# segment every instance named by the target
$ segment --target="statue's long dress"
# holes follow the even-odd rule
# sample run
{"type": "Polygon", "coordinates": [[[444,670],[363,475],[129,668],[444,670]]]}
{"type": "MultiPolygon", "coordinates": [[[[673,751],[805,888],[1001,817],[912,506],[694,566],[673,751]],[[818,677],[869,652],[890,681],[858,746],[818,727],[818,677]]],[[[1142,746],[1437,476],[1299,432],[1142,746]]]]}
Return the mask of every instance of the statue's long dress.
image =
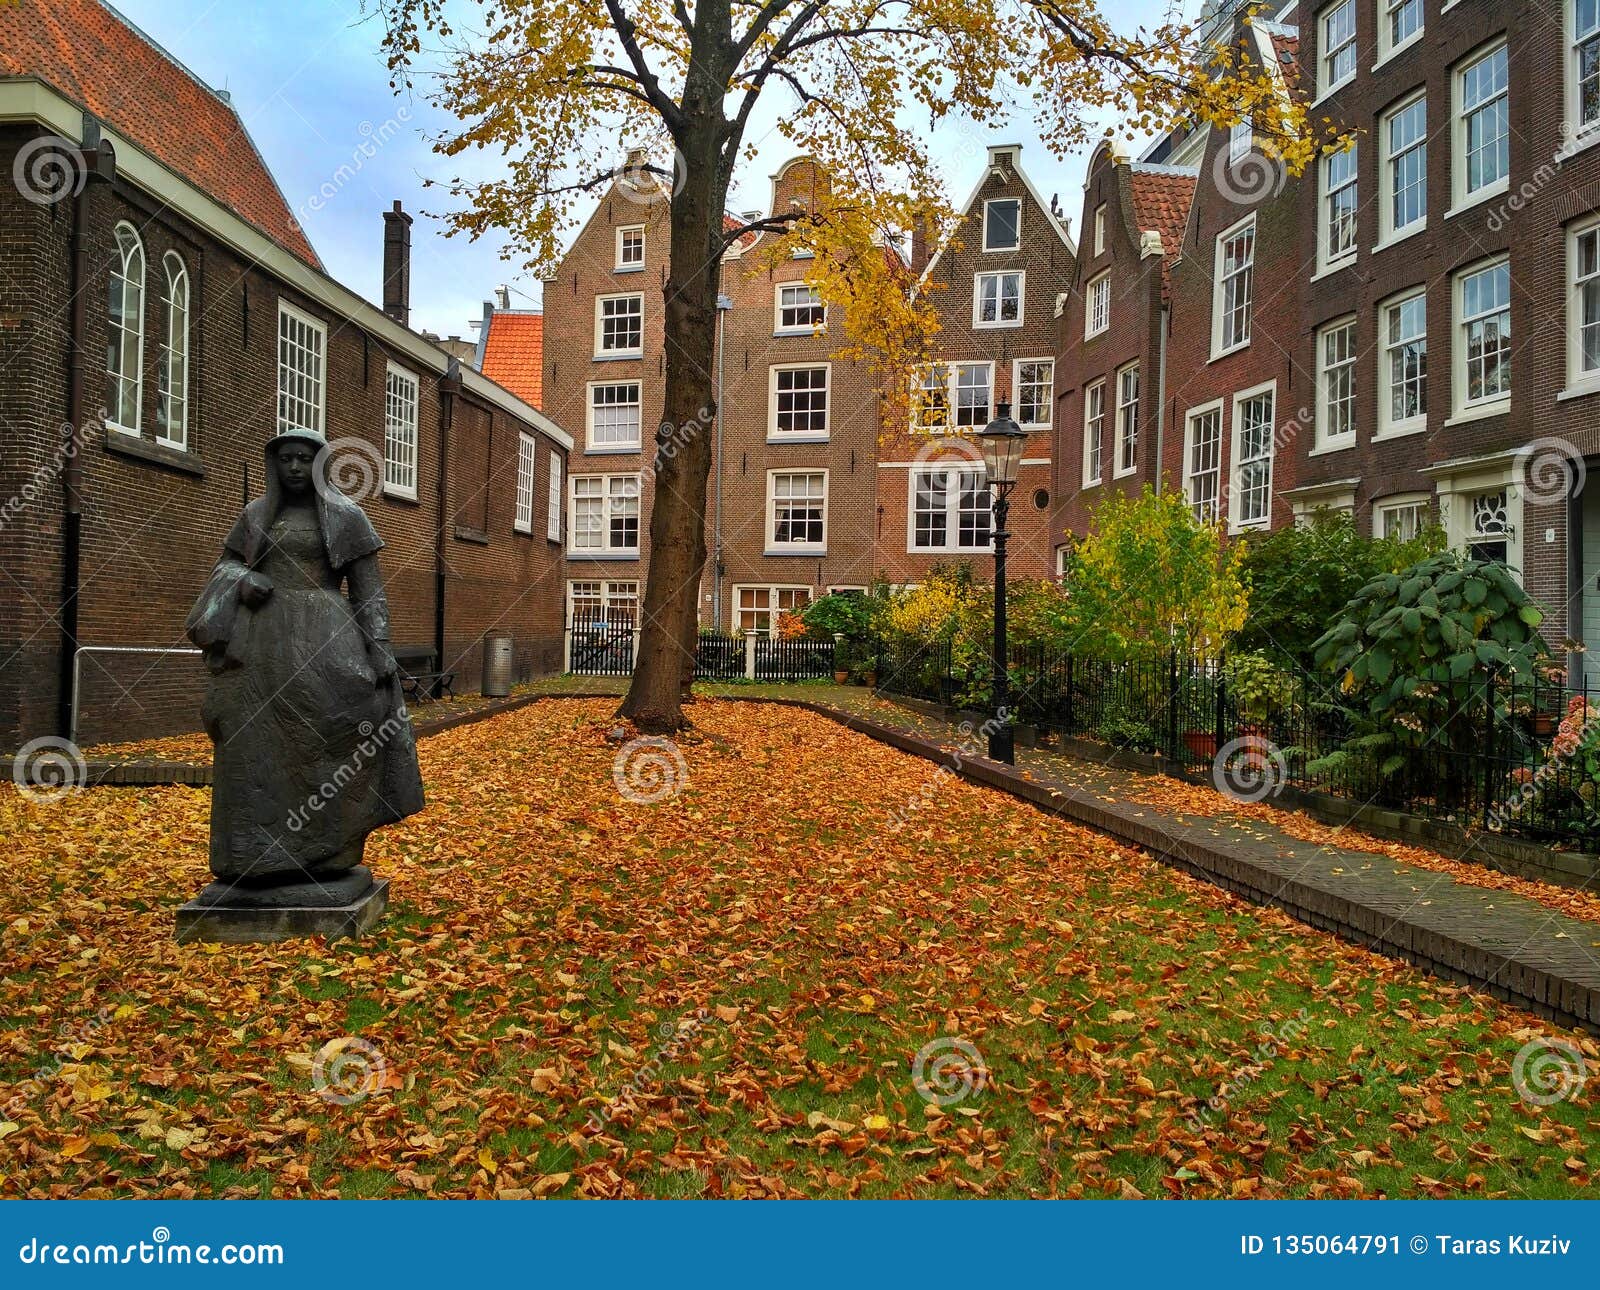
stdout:
{"type": "MultiPolygon", "coordinates": [[[[210,868],[222,881],[252,883],[297,880],[308,871],[331,873],[359,863],[365,834],[422,808],[414,739],[398,688],[393,682],[377,686],[359,613],[386,613],[374,558],[366,555],[341,572],[332,567],[313,507],[290,507],[278,511],[254,569],[272,581],[273,593],[255,612],[239,613],[239,634],[228,646],[230,665],[213,676],[203,716],[215,744],[210,868]],[[348,576],[352,596],[340,591],[348,576]]],[[[247,572],[239,553],[229,550],[223,558],[240,576],[247,572]]]]}

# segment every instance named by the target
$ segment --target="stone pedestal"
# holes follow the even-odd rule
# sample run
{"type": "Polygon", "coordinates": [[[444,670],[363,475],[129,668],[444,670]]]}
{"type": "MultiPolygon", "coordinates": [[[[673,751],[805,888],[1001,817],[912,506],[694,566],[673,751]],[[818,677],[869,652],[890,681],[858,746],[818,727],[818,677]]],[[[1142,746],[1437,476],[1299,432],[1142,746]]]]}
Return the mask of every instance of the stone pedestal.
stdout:
{"type": "Polygon", "coordinates": [[[176,939],[181,943],[212,942],[237,943],[270,942],[316,936],[334,939],[361,937],[379,921],[387,907],[388,879],[375,879],[364,865],[324,882],[305,882],[266,887],[251,887],[213,882],[195,899],[179,908],[176,915],[176,939]]]}

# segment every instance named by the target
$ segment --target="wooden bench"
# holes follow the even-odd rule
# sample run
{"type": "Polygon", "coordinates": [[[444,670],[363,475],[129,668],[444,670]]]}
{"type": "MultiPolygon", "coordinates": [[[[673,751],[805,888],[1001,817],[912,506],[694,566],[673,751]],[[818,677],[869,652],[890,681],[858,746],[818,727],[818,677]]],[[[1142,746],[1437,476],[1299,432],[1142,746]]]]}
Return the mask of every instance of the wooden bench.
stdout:
{"type": "Polygon", "coordinates": [[[404,693],[413,701],[422,701],[447,695],[454,699],[453,687],[454,671],[437,670],[437,653],[432,647],[416,645],[398,645],[393,648],[398,674],[404,693]]]}

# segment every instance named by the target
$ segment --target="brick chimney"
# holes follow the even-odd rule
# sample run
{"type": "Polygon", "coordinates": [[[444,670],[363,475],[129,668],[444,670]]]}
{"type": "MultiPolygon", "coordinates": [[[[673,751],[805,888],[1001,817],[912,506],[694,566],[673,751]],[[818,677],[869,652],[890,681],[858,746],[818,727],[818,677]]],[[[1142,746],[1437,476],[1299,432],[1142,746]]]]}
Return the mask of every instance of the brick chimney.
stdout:
{"type": "Polygon", "coordinates": [[[382,307],[384,312],[403,326],[409,326],[411,235],[412,216],[403,211],[401,202],[397,199],[393,203],[392,209],[384,212],[383,273],[382,307]]]}

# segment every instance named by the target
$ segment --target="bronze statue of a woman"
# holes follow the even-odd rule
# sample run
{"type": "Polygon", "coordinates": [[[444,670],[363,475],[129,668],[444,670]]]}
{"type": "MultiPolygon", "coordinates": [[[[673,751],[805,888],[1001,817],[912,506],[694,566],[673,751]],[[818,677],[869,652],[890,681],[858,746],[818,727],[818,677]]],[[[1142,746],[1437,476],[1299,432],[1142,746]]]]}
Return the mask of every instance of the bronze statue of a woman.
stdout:
{"type": "MultiPolygon", "coordinates": [[[[189,636],[204,652],[211,677],[202,717],[215,746],[209,868],[216,879],[188,909],[275,910],[347,907],[359,903],[375,886],[361,860],[369,832],[422,810],[423,796],[415,744],[391,649],[388,610],[375,555],[383,544],[364,512],[328,478],[326,439],[312,430],[288,430],[265,445],[266,494],[247,505],[226,539],[221,558],[186,623],[189,636]]],[[[320,930],[314,917],[280,935],[320,930]]],[[[261,939],[241,933],[216,939],[261,939]]]]}

